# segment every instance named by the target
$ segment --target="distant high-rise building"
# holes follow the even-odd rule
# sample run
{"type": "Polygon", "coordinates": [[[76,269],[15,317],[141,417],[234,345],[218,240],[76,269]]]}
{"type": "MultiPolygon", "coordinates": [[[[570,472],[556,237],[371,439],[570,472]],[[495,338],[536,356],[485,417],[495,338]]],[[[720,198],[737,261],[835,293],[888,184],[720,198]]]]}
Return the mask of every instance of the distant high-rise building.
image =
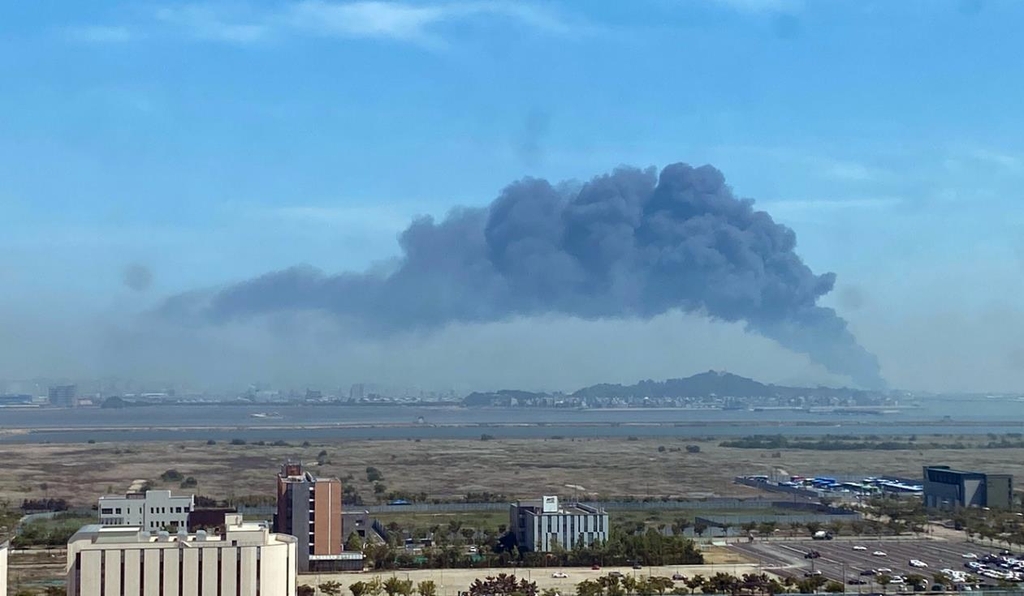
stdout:
{"type": "Polygon", "coordinates": [[[48,394],[50,404],[54,406],[63,407],[72,407],[77,405],[76,398],[76,393],[77,389],[76,385],[61,385],[59,386],[53,386],[49,387],[48,394]]]}
{"type": "Polygon", "coordinates": [[[299,571],[332,571],[362,569],[362,553],[342,553],[342,485],[338,478],[321,478],[304,471],[300,463],[285,463],[277,477],[277,511],[274,516],[274,532],[294,535],[298,539],[297,551],[299,571]]]}
{"type": "Polygon", "coordinates": [[[352,399],[361,399],[365,397],[365,387],[363,383],[358,383],[352,385],[350,389],[350,393],[349,397],[352,399]]]}

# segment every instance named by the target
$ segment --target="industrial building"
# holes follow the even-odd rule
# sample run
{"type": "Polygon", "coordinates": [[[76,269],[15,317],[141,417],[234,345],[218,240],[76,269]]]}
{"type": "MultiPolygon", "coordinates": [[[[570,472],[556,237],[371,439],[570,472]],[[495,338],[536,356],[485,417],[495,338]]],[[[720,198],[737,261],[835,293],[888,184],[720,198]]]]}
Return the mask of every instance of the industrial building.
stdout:
{"type": "Polygon", "coordinates": [[[519,550],[549,553],[557,547],[572,549],[578,544],[590,545],[596,542],[608,541],[609,519],[605,510],[579,503],[574,503],[564,507],[559,505],[558,496],[545,496],[540,499],[519,501],[510,505],[510,528],[514,532],[519,550]]]}
{"type": "Polygon", "coordinates": [[[107,495],[99,497],[98,508],[101,526],[131,526],[152,530],[187,528],[189,515],[195,508],[195,495],[181,496],[172,496],[170,490],[147,490],[137,483],[124,495],[107,495]]]}
{"type": "Polygon", "coordinates": [[[105,527],[91,524],[82,528],[68,541],[66,574],[67,595],[73,596],[294,596],[296,588],[296,537],[271,533],[264,523],[242,523],[242,515],[227,515],[225,531],[220,537],[200,531],[195,534],[159,532],[150,532],[138,527],[105,527]]]}
{"type": "Polygon", "coordinates": [[[52,406],[63,407],[73,407],[77,405],[77,385],[61,385],[59,386],[52,386],[48,388],[48,398],[49,402],[52,406]]]}
{"type": "Polygon", "coordinates": [[[962,471],[954,470],[947,466],[927,466],[923,468],[924,483],[923,490],[925,506],[942,509],[953,509],[963,507],[981,507],[1009,509],[1013,506],[1013,487],[1012,476],[1008,474],[989,474],[980,472],[962,471]]]}
{"type": "Polygon", "coordinates": [[[362,553],[353,552],[343,553],[342,488],[339,478],[320,478],[303,469],[301,463],[285,463],[277,477],[277,510],[274,516],[274,528],[276,532],[290,534],[297,538],[298,566],[300,571],[325,571],[362,570],[363,560],[362,553]]]}

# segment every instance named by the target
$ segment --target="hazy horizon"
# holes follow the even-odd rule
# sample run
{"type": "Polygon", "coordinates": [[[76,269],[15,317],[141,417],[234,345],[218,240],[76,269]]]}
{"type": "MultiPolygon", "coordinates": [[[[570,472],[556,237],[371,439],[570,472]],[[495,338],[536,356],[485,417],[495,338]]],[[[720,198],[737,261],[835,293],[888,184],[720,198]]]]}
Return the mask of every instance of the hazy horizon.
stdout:
{"type": "Polygon", "coordinates": [[[0,220],[0,337],[0,379],[121,377],[195,387],[236,387],[259,381],[282,387],[330,387],[362,382],[462,391],[506,388],[572,390],[586,385],[684,377],[713,368],[776,384],[875,386],[937,392],[1011,392],[1024,386],[1024,210],[1018,196],[1024,177],[1024,83],[1012,77],[1023,43],[1012,26],[1024,16],[1024,5],[1006,1],[877,2],[780,0],[644,0],[628,6],[617,3],[468,1],[224,3],[210,0],[184,4],[60,3],[60,11],[30,4],[0,8],[0,72],[8,83],[0,104],[0,220]],[[644,174],[612,174],[621,166],[657,167],[658,182],[644,174]]]}

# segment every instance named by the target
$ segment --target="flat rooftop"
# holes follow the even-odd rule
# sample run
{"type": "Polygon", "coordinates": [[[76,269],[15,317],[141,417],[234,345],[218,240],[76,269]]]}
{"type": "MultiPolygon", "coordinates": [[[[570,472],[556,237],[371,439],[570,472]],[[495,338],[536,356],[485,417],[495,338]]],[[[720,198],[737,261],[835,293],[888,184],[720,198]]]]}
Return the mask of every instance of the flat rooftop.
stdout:
{"type": "MultiPolygon", "coordinates": [[[[557,512],[549,513],[580,515],[604,514],[606,512],[602,509],[581,504],[580,505],[559,503],[557,512]]],[[[543,503],[543,499],[530,499],[528,500],[522,500],[515,502],[516,506],[524,508],[532,508],[537,509],[537,514],[542,514],[543,503]]]]}

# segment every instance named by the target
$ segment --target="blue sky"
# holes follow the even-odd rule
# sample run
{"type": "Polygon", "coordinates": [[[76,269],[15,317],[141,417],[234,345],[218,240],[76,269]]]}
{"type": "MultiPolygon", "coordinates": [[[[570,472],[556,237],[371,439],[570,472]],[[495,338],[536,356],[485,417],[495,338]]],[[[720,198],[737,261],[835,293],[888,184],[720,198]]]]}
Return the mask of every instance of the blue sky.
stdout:
{"type": "MultiPolygon", "coordinates": [[[[3,322],[28,342],[87,317],[144,310],[168,294],[230,282],[302,262],[330,271],[361,270],[397,254],[396,234],[417,214],[442,215],[454,205],[485,205],[509,182],[526,175],[582,180],[622,164],[710,163],[722,169],[733,189],[796,230],[800,253],[816,272],[836,271],[838,286],[831,298],[896,386],[931,389],[1012,389],[1024,381],[1024,314],[1019,311],[1023,285],[1024,78],[1019,77],[1024,4],[1007,0],[812,1],[808,0],[637,0],[633,2],[517,2],[493,0],[402,2],[298,0],[289,2],[23,2],[0,7],[0,279],[3,322]],[[154,285],[141,294],[123,287],[121,273],[132,262],[152,269],[154,285]]],[[[0,372],[0,377],[58,374],[44,358],[51,346],[0,372]]],[[[622,369],[621,376],[669,374],[639,367],[622,369]]],[[[94,365],[67,368],[67,374],[103,373],[94,365]]],[[[579,379],[535,378],[535,385],[583,380],[579,379]]],[[[458,385],[455,372],[431,380],[458,385]]]]}

